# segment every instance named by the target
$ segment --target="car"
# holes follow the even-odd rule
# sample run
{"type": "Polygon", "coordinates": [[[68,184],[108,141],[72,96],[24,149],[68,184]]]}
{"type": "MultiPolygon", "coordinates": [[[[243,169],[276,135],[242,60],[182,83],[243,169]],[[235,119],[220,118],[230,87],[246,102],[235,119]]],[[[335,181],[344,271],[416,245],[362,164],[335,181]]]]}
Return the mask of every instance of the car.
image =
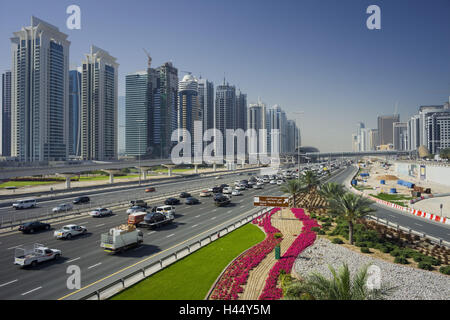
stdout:
{"type": "Polygon", "coordinates": [[[265,183],[269,183],[270,182],[269,178],[263,178],[263,182],[265,183]]]}
{"type": "Polygon", "coordinates": [[[148,203],[143,200],[131,200],[130,203],[131,206],[140,206],[144,208],[148,208],[148,203]]]}
{"type": "Polygon", "coordinates": [[[112,211],[112,210],[105,208],[97,208],[88,213],[93,217],[98,217],[109,216],[113,214],[112,211]]]}
{"type": "Polygon", "coordinates": [[[249,187],[251,187],[257,183],[254,181],[249,181],[248,184],[249,187]]]}
{"type": "Polygon", "coordinates": [[[215,201],[215,205],[219,207],[226,206],[231,203],[231,202],[230,198],[224,195],[220,195],[222,196],[216,198],[215,201]]]}
{"type": "Polygon", "coordinates": [[[212,192],[208,190],[204,190],[200,192],[199,196],[202,197],[208,197],[212,196],[212,192]]]}
{"type": "Polygon", "coordinates": [[[271,181],[270,179],[270,184],[276,184],[277,183],[276,180],[272,179],[271,181]]]}
{"type": "Polygon", "coordinates": [[[186,197],[186,201],[185,204],[189,205],[198,204],[201,202],[197,199],[193,197],[188,197],[187,199],[186,197]]]}
{"type": "Polygon", "coordinates": [[[263,186],[264,184],[264,182],[260,181],[259,182],[258,180],[257,185],[263,186]]]}
{"type": "Polygon", "coordinates": [[[28,222],[21,225],[18,230],[22,232],[23,233],[33,233],[37,231],[44,230],[49,230],[51,226],[50,224],[41,222],[39,221],[36,221],[32,222],[28,222]]]}
{"type": "Polygon", "coordinates": [[[239,184],[241,185],[236,186],[235,189],[238,190],[245,190],[246,189],[245,185],[239,184]]]}
{"type": "Polygon", "coordinates": [[[240,190],[234,189],[231,194],[233,196],[237,196],[242,195],[242,192],[238,191],[240,190]]]}
{"type": "Polygon", "coordinates": [[[223,193],[226,194],[231,194],[233,190],[231,187],[224,187],[223,189],[223,193]]]}
{"type": "Polygon", "coordinates": [[[181,192],[179,196],[181,198],[186,198],[191,197],[191,194],[187,192],[181,192]]]}
{"type": "Polygon", "coordinates": [[[12,207],[17,210],[19,209],[23,209],[32,208],[36,207],[37,203],[35,199],[27,199],[23,200],[17,200],[17,201],[13,203],[12,207]]]}
{"type": "Polygon", "coordinates": [[[255,184],[251,187],[254,189],[263,189],[262,185],[255,184]]]}
{"type": "Polygon", "coordinates": [[[157,223],[166,220],[166,216],[164,213],[160,212],[150,212],[152,213],[148,213],[144,218],[144,221],[149,224],[157,223]]]}
{"type": "Polygon", "coordinates": [[[145,189],[145,192],[154,192],[157,190],[153,187],[149,187],[145,189]]]}
{"type": "Polygon", "coordinates": [[[53,236],[57,239],[70,239],[74,236],[75,236],[87,233],[87,228],[83,226],[73,225],[75,224],[69,224],[71,225],[66,225],[64,226],[60,229],[55,231],[53,236]]]}
{"type": "Polygon", "coordinates": [[[277,180],[276,184],[277,182],[277,185],[282,185],[283,184],[283,180],[277,180]]]}
{"type": "Polygon", "coordinates": [[[213,193],[222,193],[223,189],[223,188],[216,186],[218,187],[213,187],[212,190],[213,193]]]}
{"type": "Polygon", "coordinates": [[[81,204],[88,203],[90,202],[90,198],[87,196],[79,196],[81,197],[77,197],[74,201],[73,199],[73,204],[78,204],[76,205],[81,204]]]}
{"type": "Polygon", "coordinates": [[[164,202],[165,205],[176,205],[180,203],[180,200],[176,198],[170,197],[171,198],[167,198],[164,202]]]}
{"type": "Polygon", "coordinates": [[[236,186],[240,184],[240,180],[236,180],[234,183],[235,187],[236,186]]]}
{"type": "Polygon", "coordinates": [[[221,176],[216,176],[215,179],[221,179],[221,176]]]}
{"type": "Polygon", "coordinates": [[[146,212],[146,208],[139,206],[132,206],[131,208],[127,209],[126,213],[129,214],[131,214],[137,212],[146,212]]]}
{"type": "Polygon", "coordinates": [[[62,204],[58,206],[53,208],[52,211],[54,213],[65,212],[69,211],[73,209],[72,205],[68,203],[64,204],[62,204]]]}
{"type": "Polygon", "coordinates": [[[169,205],[167,205],[163,206],[157,207],[155,211],[153,212],[158,212],[163,213],[167,215],[172,214],[170,215],[174,215],[175,213],[175,209],[174,207],[169,205]]]}

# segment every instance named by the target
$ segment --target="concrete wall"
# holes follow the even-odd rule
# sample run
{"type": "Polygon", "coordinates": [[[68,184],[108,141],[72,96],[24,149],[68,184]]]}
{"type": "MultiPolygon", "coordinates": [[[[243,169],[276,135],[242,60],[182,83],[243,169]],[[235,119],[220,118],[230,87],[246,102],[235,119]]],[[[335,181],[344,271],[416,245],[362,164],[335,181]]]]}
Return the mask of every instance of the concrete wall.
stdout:
{"type": "Polygon", "coordinates": [[[427,164],[422,165],[422,166],[426,167],[421,170],[421,165],[415,164],[408,163],[396,162],[395,165],[395,171],[401,175],[413,177],[419,179],[423,181],[436,183],[447,186],[450,186],[450,167],[446,166],[439,166],[427,164]]]}

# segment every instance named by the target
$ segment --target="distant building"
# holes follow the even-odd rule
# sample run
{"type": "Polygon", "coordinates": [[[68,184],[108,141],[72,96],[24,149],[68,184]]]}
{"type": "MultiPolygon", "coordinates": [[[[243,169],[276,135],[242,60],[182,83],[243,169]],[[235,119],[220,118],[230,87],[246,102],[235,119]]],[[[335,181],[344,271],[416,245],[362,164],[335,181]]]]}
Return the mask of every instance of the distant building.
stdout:
{"type": "Polygon", "coordinates": [[[199,105],[201,109],[203,117],[203,131],[214,128],[214,86],[213,82],[207,80],[200,77],[198,80],[199,105]]]}
{"type": "Polygon", "coordinates": [[[268,142],[268,149],[270,152],[270,154],[283,153],[287,152],[287,121],[286,114],[279,105],[274,105],[273,107],[268,109],[268,142]]]}
{"type": "Polygon", "coordinates": [[[118,121],[117,117],[118,107],[118,64],[115,58],[111,56],[108,52],[95,46],[91,46],[91,51],[86,56],[82,63],[82,93],[81,116],[81,158],[88,160],[110,160],[117,159],[118,149],[118,121]]]}
{"type": "Polygon", "coordinates": [[[259,100],[257,104],[250,104],[248,109],[247,124],[247,129],[255,129],[258,138],[257,147],[254,149],[259,153],[267,153],[267,134],[260,136],[260,129],[266,129],[266,105],[259,100]]]}
{"type": "Polygon", "coordinates": [[[378,125],[379,143],[380,145],[384,145],[393,144],[393,123],[396,122],[400,122],[400,116],[397,114],[393,115],[390,115],[378,116],[378,125]]]}
{"type": "Polygon", "coordinates": [[[7,71],[2,74],[2,144],[1,155],[7,157],[11,156],[11,71],[7,71]]]}
{"type": "Polygon", "coordinates": [[[421,138],[420,121],[420,116],[418,115],[414,115],[408,120],[407,127],[408,149],[409,150],[417,150],[417,149],[420,145],[421,138]]]}
{"type": "Polygon", "coordinates": [[[67,159],[68,151],[68,124],[69,70],[69,51],[70,43],[67,39],[67,35],[59,31],[57,27],[32,16],[30,26],[24,27],[19,31],[15,32],[11,39],[12,49],[12,71],[11,110],[11,155],[17,157],[20,162],[50,161],[59,161],[67,159]]]}
{"type": "Polygon", "coordinates": [[[235,129],[242,129],[246,132],[247,126],[247,95],[243,93],[242,93],[239,88],[236,92],[236,104],[235,125],[235,129]]]}
{"type": "Polygon", "coordinates": [[[426,145],[431,154],[439,154],[442,149],[450,148],[450,110],[447,112],[438,112],[430,114],[426,117],[426,123],[427,141],[426,145]]]}
{"type": "Polygon", "coordinates": [[[296,122],[293,120],[287,120],[287,148],[286,152],[290,153],[291,152],[295,152],[297,148],[298,146],[299,148],[299,131],[297,127],[296,122]]]}
{"type": "Polygon", "coordinates": [[[405,122],[397,122],[393,123],[393,146],[394,150],[403,151],[408,150],[408,140],[407,131],[408,133],[407,127],[407,123],[405,122]]]}
{"type": "Polygon", "coordinates": [[[81,121],[81,115],[80,111],[81,107],[81,73],[77,70],[69,70],[69,104],[68,137],[68,151],[69,155],[74,156],[81,156],[81,137],[80,133],[81,121]]]}
{"type": "MultiPolygon", "coordinates": [[[[223,137],[223,141],[222,154],[226,156],[226,129],[235,129],[235,124],[236,100],[236,91],[235,87],[226,83],[224,78],[223,84],[217,86],[216,90],[215,109],[215,123],[214,127],[221,132],[223,137]]],[[[216,145],[216,149],[218,149],[218,145],[216,145]]]]}

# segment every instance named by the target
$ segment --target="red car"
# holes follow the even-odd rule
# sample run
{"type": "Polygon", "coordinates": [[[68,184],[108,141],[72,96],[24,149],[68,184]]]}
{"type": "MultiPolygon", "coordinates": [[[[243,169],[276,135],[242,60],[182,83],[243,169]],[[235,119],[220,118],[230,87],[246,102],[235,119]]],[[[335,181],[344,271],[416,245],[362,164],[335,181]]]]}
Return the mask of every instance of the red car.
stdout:
{"type": "Polygon", "coordinates": [[[150,188],[146,188],[145,191],[146,192],[154,192],[155,190],[155,188],[153,187],[148,187],[150,188]]]}

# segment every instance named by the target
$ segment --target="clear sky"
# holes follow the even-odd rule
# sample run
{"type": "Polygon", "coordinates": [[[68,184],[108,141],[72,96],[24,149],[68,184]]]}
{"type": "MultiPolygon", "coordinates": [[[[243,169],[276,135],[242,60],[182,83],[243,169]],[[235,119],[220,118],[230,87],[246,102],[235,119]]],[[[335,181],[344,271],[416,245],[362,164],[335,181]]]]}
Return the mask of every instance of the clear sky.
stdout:
{"type": "Polygon", "coordinates": [[[294,118],[293,111],[305,111],[300,120],[303,145],[313,145],[324,151],[351,150],[351,135],[358,121],[364,121],[367,127],[376,127],[376,115],[393,113],[396,102],[403,121],[418,111],[418,106],[426,104],[442,104],[450,96],[450,0],[391,0],[387,1],[345,0],[279,0],[275,1],[255,0],[130,0],[124,1],[0,0],[0,71],[10,68],[10,38],[13,32],[30,23],[30,16],[34,15],[57,26],[61,31],[67,33],[71,42],[70,60],[72,65],[79,65],[92,43],[101,47],[117,58],[120,65],[119,95],[125,95],[125,74],[146,68],[146,56],[141,48],[145,48],[151,53],[154,67],[170,60],[180,70],[185,70],[220,83],[225,75],[227,80],[248,94],[248,102],[254,102],[260,97],[268,106],[279,104],[288,114],[288,118],[294,118]],[[81,30],[67,30],[66,25],[66,7],[75,3],[81,7],[81,30]],[[381,7],[381,30],[368,30],[366,26],[366,8],[373,3],[381,7]]]}

